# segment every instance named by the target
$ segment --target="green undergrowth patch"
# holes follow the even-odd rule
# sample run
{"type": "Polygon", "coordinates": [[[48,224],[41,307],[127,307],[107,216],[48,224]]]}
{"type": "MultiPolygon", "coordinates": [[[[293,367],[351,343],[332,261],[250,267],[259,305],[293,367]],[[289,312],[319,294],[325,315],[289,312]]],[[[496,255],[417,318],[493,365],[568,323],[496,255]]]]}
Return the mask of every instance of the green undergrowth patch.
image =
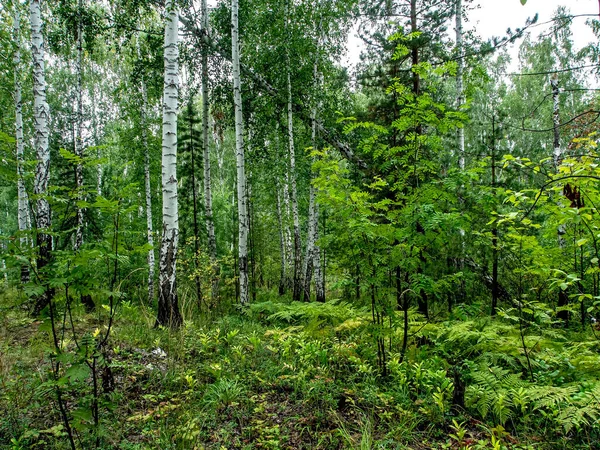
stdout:
{"type": "MultiPolygon", "coordinates": [[[[449,321],[426,322],[411,310],[406,352],[402,354],[402,328],[386,335],[387,354],[385,375],[380,371],[369,310],[343,302],[299,303],[270,299],[220,317],[187,321],[178,332],[153,328],[153,310],[124,302],[119,307],[108,351],[111,385],[101,387],[108,390],[100,419],[100,448],[139,449],[401,449],[405,448],[512,449],[594,448],[599,433],[600,397],[598,342],[586,333],[570,334],[555,327],[530,327],[524,337],[507,316],[493,319],[471,317],[459,309],[449,321]]],[[[47,351],[49,335],[40,322],[28,319],[25,311],[11,306],[2,319],[0,350],[0,449],[69,448],[53,392],[43,387],[49,375],[47,351]]],[[[64,388],[69,417],[83,448],[92,448],[84,438],[89,419],[78,403],[90,386],[85,374],[64,388]]],[[[95,330],[94,315],[79,311],[73,326],[95,330]]]]}

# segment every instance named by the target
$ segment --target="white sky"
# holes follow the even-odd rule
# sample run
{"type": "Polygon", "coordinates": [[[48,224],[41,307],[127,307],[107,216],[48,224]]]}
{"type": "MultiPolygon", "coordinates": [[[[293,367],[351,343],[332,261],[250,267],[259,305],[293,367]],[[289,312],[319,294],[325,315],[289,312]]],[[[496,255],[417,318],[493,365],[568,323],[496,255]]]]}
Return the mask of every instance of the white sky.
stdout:
{"type": "MultiPolygon", "coordinates": [[[[539,16],[538,23],[542,23],[551,20],[553,14],[559,6],[566,6],[572,15],[590,14],[598,17],[599,11],[599,0],[528,0],[524,7],[519,0],[479,0],[480,7],[469,13],[469,22],[467,26],[474,28],[483,39],[504,35],[509,27],[514,30],[523,26],[528,17],[533,18],[537,12],[539,16]]],[[[572,28],[575,43],[578,48],[583,46],[595,38],[589,26],[586,25],[586,20],[593,17],[574,18],[572,28]]],[[[534,35],[547,30],[549,26],[539,26],[530,30],[534,35]]]]}
{"type": "MultiPolygon", "coordinates": [[[[546,22],[551,19],[558,6],[563,5],[567,7],[572,15],[587,14],[599,15],[599,0],[528,0],[524,7],[519,0],[478,0],[479,7],[469,12],[465,25],[465,29],[475,29],[477,34],[484,39],[489,39],[495,36],[500,37],[504,36],[508,28],[514,30],[524,26],[528,17],[533,18],[538,13],[538,23],[546,22]]],[[[595,39],[590,27],[586,25],[586,20],[593,17],[575,18],[572,27],[574,42],[577,50],[595,39]]],[[[348,47],[348,54],[344,61],[345,64],[354,65],[359,61],[359,55],[362,44],[358,36],[354,35],[349,38],[348,47]]],[[[530,33],[537,35],[548,30],[549,25],[533,27],[530,33]]],[[[520,41],[516,42],[512,51],[514,68],[516,67],[516,61],[517,49],[520,41]]],[[[453,33],[453,29],[448,31],[453,33]]]]}

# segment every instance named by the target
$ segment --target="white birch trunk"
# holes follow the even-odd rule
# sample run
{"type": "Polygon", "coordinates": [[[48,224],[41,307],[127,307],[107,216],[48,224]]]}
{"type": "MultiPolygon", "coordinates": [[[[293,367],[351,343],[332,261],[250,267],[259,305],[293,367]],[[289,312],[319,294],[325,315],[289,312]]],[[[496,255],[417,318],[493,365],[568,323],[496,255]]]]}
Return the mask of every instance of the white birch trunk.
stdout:
{"type": "Polygon", "coordinates": [[[162,238],[160,250],[159,290],[158,313],[156,324],[175,328],[181,325],[182,318],[179,310],[176,277],[176,263],[178,244],[178,203],[176,166],[177,162],[177,123],[179,80],[178,47],[178,10],[174,0],[167,0],[165,8],[166,22],[164,44],[164,59],[165,63],[163,105],[162,160],[162,184],[163,204],[162,213],[163,221],[162,238]]]}
{"type": "MultiPolygon", "coordinates": [[[[563,157],[560,139],[560,90],[558,77],[555,73],[551,79],[551,83],[553,102],[553,132],[554,136],[553,145],[553,164],[557,173],[562,162],[563,157]]],[[[564,237],[566,231],[565,224],[560,224],[557,229],[558,239],[558,246],[563,252],[566,244],[564,237]]],[[[566,290],[559,289],[558,295],[557,306],[562,307],[566,306],[569,302],[569,297],[566,290]]],[[[568,324],[569,316],[569,311],[561,311],[556,315],[568,324]]],[[[559,207],[563,206],[560,200],[557,202],[559,207]]]]}
{"type": "MultiPolygon", "coordinates": [[[[460,109],[464,103],[464,57],[463,34],[463,17],[462,0],[456,0],[455,22],[456,40],[457,55],[458,61],[456,78],[457,100],[457,109],[460,109]]],[[[465,140],[464,127],[459,127],[458,132],[459,168],[463,173],[466,167],[465,158],[465,140]]],[[[460,267],[462,268],[465,251],[465,232],[461,227],[459,231],[461,243],[462,256],[460,262],[460,267]]]]}
{"type": "Polygon", "coordinates": [[[236,156],[237,178],[238,220],[238,235],[240,303],[245,306],[248,302],[248,227],[247,210],[245,190],[246,183],[244,146],[243,137],[243,125],[240,68],[239,40],[238,17],[238,0],[232,0],[232,57],[233,87],[235,115],[236,156]]]}
{"type": "Polygon", "coordinates": [[[309,203],[308,222],[307,239],[305,259],[303,267],[303,272],[304,276],[303,281],[303,289],[304,301],[310,301],[310,289],[314,267],[316,232],[316,212],[315,189],[311,184],[309,194],[309,203]]]}
{"type": "MultiPolygon", "coordinates": [[[[202,50],[201,70],[202,72],[202,131],[203,153],[204,183],[205,218],[207,231],[209,254],[213,271],[216,271],[216,266],[217,252],[212,203],[211,174],[211,167],[209,149],[209,95],[208,84],[209,80],[208,73],[208,52],[207,46],[203,43],[202,50]]],[[[209,26],[207,0],[202,0],[202,26],[204,33],[209,34],[209,26]]],[[[212,284],[212,296],[214,300],[218,292],[218,278],[215,272],[212,284]]]]}
{"type": "MultiPolygon", "coordinates": [[[[283,212],[284,224],[285,242],[286,260],[288,265],[287,268],[287,288],[292,287],[293,280],[289,276],[293,274],[293,246],[292,231],[290,227],[291,207],[290,209],[289,168],[286,168],[285,176],[283,178],[283,199],[284,205],[283,212]]],[[[289,160],[286,161],[286,166],[288,166],[289,160]]]]}
{"type": "MultiPolygon", "coordinates": [[[[83,82],[83,68],[82,64],[83,50],[83,41],[82,12],[83,0],[78,0],[77,44],[76,71],[77,82],[76,91],[76,132],[74,145],[75,155],[83,159],[83,102],[82,98],[83,82]]],[[[76,218],[76,225],[74,249],[77,252],[83,243],[83,209],[77,205],[76,218]]],[[[83,190],[83,165],[80,159],[76,166],[76,178],[77,200],[83,200],[82,192],[83,190]]]]}
{"type": "Polygon", "coordinates": [[[282,213],[281,196],[279,186],[276,186],[276,198],[277,214],[279,229],[280,251],[281,267],[280,272],[279,291],[279,295],[283,295],[287,289],[287,268],[288,264],[287,257],[286,244],[283,217],[282,213]]]}
{"type": "MultiPolygon", "coordinates": [[[[321,263],[321,250],[317,243],[319,236],[319,205],[315,198],[314,203],[314,210],[312,219],[314,238],[313,259],[315,286],[316,302],[325,302],[325,287],[323,278],[324,272],[321,263]]],[[[317,116],[318,110],[322,110],[322,102],[317,100],[319,91],[323,85],[323,75],[318,69],[319,57],[317,53],[313,68],[314,85],[312,118],[311,125],[312,136],[311,134],[313,150],[317,148],[317,137],[318,125],[317,116]]],[[[317,48],[318,52],[322,41],[324,37],[322,27],[322,17],[320,17],[317,33],[318,37],[317,48]]],[[[317,192],[311,182],[311,188],[315,197],[317,192]]]]}
{"type": "MultiPolygon", "coordinates": [[[[14,87],[15,121],[16,152],[17,172],[17,183],[18,205],[17,218],[19,231],[21,235],[19,240],[22,252],[27,245],[27,239],[24,235],[29,228],[29,211],[28,200],[23,175],[23,155],[24,147],[22,105],[21,59],[20,13],[19,10],[19,5],[15,3],[14,20],[14,28],[13,26],[15,47],[14,62],[14,87]]],[[[28,266],[24,264],[21,268],[21,281],[26,283],[29,279],[29,270],[28,266]]]]}
{"type": "MultiPolygon", "coordinates": [[[[102,196],[102,191],[101,185],[102,179],[102,167],[99,160],[101,159],[101,151],[98,145],[98,119],[96,113],[96,83],[92,82],[90,87],[91,107],[91,117],[92,139],[92,145],[97,146],[96,151],[97,164],[96,171],[96,192],[97,196],[102,196]]],[[[97,69],[91,60],[91,73],[96,73],[97,69]]]]}
{"type": "MultiPolygon", "coordinates": [[[[141,86],[142,102],[140,116],[141,114],[141,131],[142,143],[144,151],[144,170],[145,192],[146,217],[147,239],[150,248],[147,255],[148,273],[148,303],[152,304],[154,297],[155,260],[153,221],[152,204],[151,178],[150,173],[150,158],[147,131],[147,113],[148,105],[146,84],[143,74],[141,80],[141,86]]],[[[138,45],[138,58],[139,56],[139,43],[138,45]]]]}
{"type": "MultiPolygon", "coordinates": [[[[38,254],[37,261],[37,268],[39,272],[49,263],[52,246],[52,236],[48,233],[51,223],[51,216],[50,207],[46,195],[48,190],[50,162],[49,141],[49,108],[46,97],[45,65],[44,56],[44,43],[42,31],[41,0],[31,0],[30,7],[31,33],[31,48],[33,64],[34,123],[34,144],[37,162],[34,184],[34,193],[37,199],[36,206],[36,219],[38,254]]],[[[37,315],[50,301],[50,293],[43,295],[37,299],[33,313],[37,315]]]]}
{"type": "Polygon", "coordinates": [[[562,151],[560,143],[560,108],[559,97],[560,91],[558,78],[555,74],[551,80],[551,84],[553,101],[553,129],[554,133],[553,152],[553,162],[556,171],[562,162],[562,151]]]}
{"type": "MultiPolygon", "coordinates": [[[[298,204],[297,197],[296,166],[294,142],[293,121],[291,83],[291,76],[289,64],[289,52],[288,54],[287,86],[288,96],[287,114],[288,134],[289,155],[290,167],[291,191],[291,201],[293,221],[294,239],[293,298],[294,301],[300,301],[302,286],[301,259],[301,243],[298,204]]],[[[286,15],[286,24],[287,22],[287,13],[286,15]]]]}
{"type": "MultiPolygon", "coordinates": [[[[6,263],[4,259],[0,259],[0,268],[3,273],[4,285],[5,289],[8,289],[9,287],[8,277],[6,263]]],[[[4,242],[0,247],[0,251],[5,252],[7,247],[7,246],[4,242]]]]}
{"type": "MultiPolygon", "coordinates": [[[[314,175],[311,169],[311,183],[309,193],[309,203],[308,224],[307,243],[305,260],[304,265],[304,301],[310,301],[310,288],[315,262],[318,252],[315,253],[316,247],[316,235],[318,227],[318,211],[316,201],[316,192],[312,182],[314,175]]],[[[313,66],[313,89],[311,115],[311,141],[313,149],[316,149],[316,140],[317,92],[319,83],[318,60],[316,57],[313,66]]]]}
{"type": "MultiPolygon", "coordinates": [[[[314,210],[312,219],[313,225],[314,240],[313,249],[313,260],[315,283],[316,302],[325,302],[325,294],[323,278],[323,272],[321,264],[321,250],[317,243],[319,236],[319,205],[314,198],[314,210]]],[[[313,112],[312,131],[312,143],[314,149],[317,145],[316,137],[317,129],[317,112],[315,108],[313,112]]],[[[316,61],[314,69],[316,79],[322,85],[322,74],[317,75],[317,64],[316,61]]],[[[313,187],[311,182],[311,191],[314,197],[316,197],[316,188],[313,187]]],[[[316,88],[316,92],[318,92],[319,85],[316,88]]]]}
{"type": "Polygon", "coordinates": [[[213,141],[215,145],[215,151],[217,162],[217,171],[218,187],[219,191],[222,191],[225,185],[225,182],[223,174],[224,160],[223,139],[222,124],[217,123],[217,120],[221,120],[220,114],[218,118],[214,115],[210,116],[209,115],[210,121],[209,125],[212,129],[212,135],[213,141]]]}
{"type": "MultiPolygon", "coordinates": [[[[248,232],[248,247],[249,255],[248,259],[249,285],[249,299],[252,293],[252,299],[254,302],[256,298],[255,259],[255,246],[252,216],[253,212],[252,197],[252,172],[250,168],[246,176],[245,192],[246,216],[247,221],[246,225],[248,232]]],[[[248,153],[251,154],[251,149],[248,144],[248,153]]],[[[252,142],[252,138],[249,135],[248,142],[252,142]]]]}
{"type": "MultiPolygon", "coordinates": [[[[463,35],[463,22],[462,0],[456,0],[456,12],[455,17],[457,58],[458,59],[456,79],[457,99],[457,108],[460,109],[464,103],[464,58],[463,35]]],[[[465,166],[465,139],[464,128],[460,127],[458,130],[459,163],[460,170],[464,172],[465,166]]]]}
{"type": "Polygon", "coordinates": [[[314,250],[313,257],[315,284],[316,301],[321,302],[325,302],[325,286],[323,277],[322,256],[322,251],[320,247],[316,244],[319,238],[319,205],[315,201],[315,213],[314,217],[315,227],[315,245],[314,250]]]}

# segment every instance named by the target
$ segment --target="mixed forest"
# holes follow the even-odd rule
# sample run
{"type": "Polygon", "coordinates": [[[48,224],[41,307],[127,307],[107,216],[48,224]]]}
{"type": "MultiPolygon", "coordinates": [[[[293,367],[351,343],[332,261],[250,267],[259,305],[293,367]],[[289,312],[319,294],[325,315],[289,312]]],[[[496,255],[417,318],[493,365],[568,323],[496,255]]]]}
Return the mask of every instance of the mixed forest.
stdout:
{"type": "Polygon", "coordinates": [[[1,0],[0,11],[0,449],[558,449],[598,449],[600,437],[600,103],[600,20],[597,3],[589,1],[589,15],[573,15],[566,4],[543,22],[534,17],[492,39],[483,39],[471,22],[473,12],[487,3],[471,0],[195,0],[1,0]],[[574,30],[589,28],[598,40],[575,46],[574,30]],[[347,53],[361,56],[356,66],[347,64],[347,53]]]}

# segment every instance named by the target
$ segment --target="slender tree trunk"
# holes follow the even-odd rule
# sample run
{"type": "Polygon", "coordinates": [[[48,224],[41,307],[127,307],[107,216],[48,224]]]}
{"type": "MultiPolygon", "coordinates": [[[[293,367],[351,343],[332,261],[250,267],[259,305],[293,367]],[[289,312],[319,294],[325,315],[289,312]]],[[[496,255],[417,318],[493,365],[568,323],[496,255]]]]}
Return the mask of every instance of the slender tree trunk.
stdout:
{"type": "MultiPolygon", "coordinates": [[[[457,100],[457,108],[460,109],[464,103],[464,89],[463,85],[464,63],[463,38],[463,26],[462,22],[463,18],[462,4],[462,0],[456,0],[456,12],[455,16],[456,22],[456,40],[457,56],[458,60],[456,78],[457,100]]],[[[458,130],[459,163],[460,170],[464,172],[465,166],[465,139],[464,128],[460,127],[458,130]]]]}
{"type": "MultiPolygon", "coordinates": [[[[411,20],[411,33],[416,33],[418,30],[417,2],[418,0],[410,0],[411,2],[410,16],[411,20]]],[[[413,81],[413,92],[416,97],[420,94],[420,77],[418,71],[413,71],[412,79],[413,81]]],[[[411,52],[412,65],[413,67],[418,66],[419,62],[419,48],[417,44],[413,44],[411,52]]],[[[420,129],[418,133],[420,134],[420,129]]]]}
{"type": "Polygon", "coordinates": [[[163,226],[160,253],[159,291],[158,310],[156,325],[168,326],[175,329],[182,324],[182,317],[179,310],[176,279],[176,263],[179,231],[178,218],[177,177],[176,171],[177,157],[177,119],[179,80],[178,51],[178,9],[173,0],[167,0],[165,7],[166,22],[164,44],[164,56],[165,66],[164,81],[163,112],[162,154],[163,226]]]}
{"type": "Polygon", "coordinates": [[[201,285],[201,281],[198,273],[199,267],[199,261],[200,239],[198,223],[198,206],[196,182],[196,168],[194,140],[194,126],[193,119],[194,113],[193,106],[190,99],[188,106],[189,127],[190,133],[189,149],[191,157],[192,181],[193,220],[194,236],[194,256],[195,278],[197,301],[200,309],[203,299],[201,285]]]}
{"type": "MultiPolygon", "coordinates": [[[[76,133],[74,143],[74,153],[79,159],[76,165],[76,180],[77,198],[79,201],[83,200],[83,165],[81,161],[83,157],[83,67],[82,63],[83,55],[83,35],[82,18],[83,0],[78,0],[77,41],[77,53],[75,67],[77,80],[76,93],[76,133]]],[[[76,225],[74,250],[77,252],[83,244],[83,239],[84,213],[81,207],[77,205],[76,218],[76,225]]]]}
{"type": "MultiPolygon", "coordinates": [[[[33,63],[34,122],[34,144],[36,152],[37,163],[34,181],[34,193],[37,199],[36,221],[38,254],[37,259],[37,269],[43,277],[43,271],[50,261],[52,246],[52,238],[48,231],[51,225],[51,217],[50,206],[46,197],[48,189],[50,164],[49,135],[48,121],[50,112],[46,97],[45,65],[44,58],[44,43],[42,29],[41,0],[31,0],[30,6],[31,28],[31,48],[33,63]]],[[[51,289],[47,288],[45,293],[37,298],[33,311],[36,316],[49,304],[53,293],[51,289]]]]}
{"type": "MultiPolygon", "coordinates": [[[[295,154],[293,123],[292,88],[291,87],[291,71],[289,49],[288,47],[286,56],[287,62],[287,92],[288,96],[287,115],[288,137],[289,152],[291,187],[291,202],[293,219],[294,241],[293,295],[293,301],[300,301],[302,289],[302,280],[301,263],[302,255],[298,206],[297,193],[296,161],[295,154]]],[[[287,30],[289,18],[289,6],[286,1],[285,20],[287,30]]]]}
{"type": "Polygon", "coordinates": [[[148,106],[147,89],[144,76],[142,74],[141,81],[141,91],[142,97],[141,114],[141,118],[140,122],[141,130],[142,143],[144,151],[144,175],[145,191],[146,219],[147,239],[149,247],[147,258],[148,270],[148,304],[152,305],[154,300],[155,260],[154,238],[153,223],[150,162],[150,151],[148,143],[147,128],[147,116],[148,106]]]}
{"type": "MultiPolygon", "coordinates": [[[[9,286],[8,281],[8,275],[6,271],[6,264],[4,259],[3,258],[0,262],[0,268],[1,268],[3,272],[3,276],[5,289],[8,289],[9,286]]],[[[2,250],[5,251],[5,249],[6,245],[4,244],[1,246],[3,247],[2,250]]]]}
{"type": "MultiPolygon", "coordinates": [[[[321,279],[317,286],[317,293],[316,297],[317,301],[321,302],[325,302],[326,294],[326,262],[327,262],[325,249],[321,249],[320,259],[321,263],[319,266],[319,275],[316,277],[321,279]]],[[[326,236],[327,231],[326,226],[326,211],[323,211],[322,216],[322,228],[323,236],[326,236]]]]}
{"type": "MultiPolygon", "coordinates": [[[[77,80],[76,93],[76,117],[74,147],[74,153],[79,159],[75,167],[77,197],[78,201],[83,201],[85,197],[83,192],[84,188],[83,169],[83,98],[83,29],[82,22],[83,0],[78,0],[78,7],[77,38],[77,54],[75,68],[77,80]]],[[[76,227],[75,234],[74,251],[77,253],[83,244],[84,212],[83,208],[78,205],[76,212],[76,227]]],[[[82,294],[80,299],[87,311],[91,311],[95,309],[95,305],[90,294],[82,294]]]]}
{"type": "MultiPolygon", "coordinates": [[[[492,229],[492,296],[491,315],[494,316],[496,315],[499,296],[498,269],[499,255],[499,251],[498,247],[499,243],[498,238],[498,229],[495,222],[492,229]]],[[[491,162],[492,178],[492,187],[494,198],[496,197],[496,140],[495,117],[492,117],[492,158],[491,162]]]]}
{"type": "Polygon", "coordinates": [[[316,222],[318,218],[316,209],[315,190],[311,184],[309,195],[309,209],[307,241],[306,252],[304,266],[304,281],[303,279],[304,287],[304,301],[310,301],[310,290],[313,271],[314,267],[315,251],[316,229],[318,222],[316,222]]]}
{"type": "MultiPolygon", "coordinates": [[[[97,100],[96,95],[96,83],[92,81],[90,90],[91,102],[91,117],[92,139],[93,145],[96,146],[96,157],[98,161],[96,169],[96,192],[97,196],[102,196],[102,165],[99,160],[101,159],[101,150],[98,144],[98,121],[96,113],[96,104],[97,100]]],[[[96,73],[95,63],[91,62],[91,72],[96,73]]]]}
{"type": "MultiPolygon", "coordinates": [[[[24,159],[23,155],[24,147],[22,107],[21,59],[20,13],[19,6],[16,2],[14,5],[14,41],[15,45],[14,64],[14,87],[15,121],[16,152],[17,170],[17,183],[18,205],[17,218],[19,231],[21,234],[19,241],[22,252],[27,245],[27,239],[24,235],[29,228],[28,220],[29,210],[28,200],[23,175],[23,167],[24,159]]],[[[29,280],[29,266],[24,263],[21,267],[21,280],[24,284],[29,280]]]]}
{"type": "MultiPolygon", "coordinates": [[[[325,302],[324,268],[321,263],[322,253],[321,249],[317,243],[319,236],[319,220],[320,210],[318,202],[316,200],[316,191],[311,182],[311,191],[313,195],[314,211],[312,219],[314,232],[313,241],[313,260],[315,283],[316,302],[325,302]]],[[[315,93],[314,91],[312,118],[311,125],[311,136],[313,149],[317,149],[317,110],[321,109],[322,104],[317,99],[319,90],[323,83],[323,78],[322,73],[319,73],[318,66],[318,55],[315,60],[313,68],[314,85],[315,93]]],[[[320,45],[322,37],[322,24],[320,19],[318,30],[319,37],[318,46],[320,45]]]]}
{"type": "Polygon", "coordinates": [[[252,172],[250,172],[246,180],[246,197],[247,213],[249,240],[249,250],[250,276],[250,281],[252,300],[254,303],[256,300],[256,245],[253,215],[252,186],[251,182],[252,178],[252,172]]]}
{"type": "MultiPolygon", "coordinates": [[[[209,80],[208,73],[208,46],[203,44],[201,65],[202,77],[201,81],[202,87],[202,133],[203,151],[204,185],[205,217],[208,240],[208,248],[213,274],[211,295],[214,301],[218,294],[217,252],[212,203],[211,178],[211,167],[209,149],[209,93],[208,84],[209,80]]],[[[208,35],[209,31],[209,26],[207,0],[202,0],[202,24],[203,32],[208,35]]]]}
{"type": "Polygon", "coordinates": [[[316,302],[325,302],[324,269],[322,265],[322,251],[320,247],[315,243],[319,238],[319,229],[318,225],[320,209],[318,203],[315,206],[315,222],[316,226],[315,231],[315,237],[314,258],[313,262],[314,266],[315,286],[316,302]]]}
{"type": "Polygon", "coordinates": [[[245,160],[243,136],[243,121],[241,88],[239,43],[238,10],[239,7],[238,0],[232,0],[232,63],[235,118],[236,152],[237,180],[238,212],[238,237],[240,304],[245,306],[248,302],[248,229],[247,210],[245,190],[246,183],[245,166],[245,160]]]}
{"type": "MultiPolygon", "coordinates": [[[[429,319],[428,302],[428,296],[425,290],[421,288],[417,302],[419,312],[429,319]]],[[[417,0],[411,0],[410,16],[411,22],[411,33],[417,33],[418,29],[417,0]]],[[[412,75],[413,85],[413,93],[415,97],[415,102],[420,93],[420,78],[418,70],[414,70],[412,75]]],[[[416,68],[419,64],[419,46],[414,43],[411,51],[412,63],[413,68],[416,68]]],[[[422,274],[426,259],[421,248],[419,251],[419,265],[417,269],[417,274],[422,274]]],[[[417,135],[421,135],[423,132],[421,124],[418,124],[415,131],[417,135]]],[[[419,141],[415,141],[415,146],[419,145],[419,141]]],[[[417,161],[415,159],[414,163],[416,168],[417,161]]],[[[415,178],[415,186],[417,181],[415,178]]]]}
{"type": "Polygon", "coordinates": [[[553,151],[553,162],[556,170],[557,170],[562,161],[562,152],[560,142],[560,108],[559,97],[560,91],[558,79],[555,74],[551,80],[551,84],[553,101],[553,130],[554,134],[553,151]]]}
{"type": "MultiPolygon", "coordinates": [[[[553,101],[553,163],[556,172],[562,162],[562,152],[560,140],[560,90],[558,77],[555,74],[551,80],[551,84],[553,101]]],[[[567,292],[559,288],[557,306],[560,308],[567,306],[569,302],[569,298],[567,292]]],[[[558,235],[558,244],[560,249],[564,251],[565,243],[563,237],[565,233],[565,229],[563,225],[559,226],[557,231],[558,235]]],[[[563,320],[568,327],[569,317],[569,311],[562,310],[557,313],[557,317],[563,320]]]]}
{"type": "Polygon", "coordinates": [[[290,228],[290,219],[291,215],[290,202],[290,197],[289,180],[290,176],[289,171],[289,158],[286,162],[287,167],[284,176],[282,177],[283,181],[283,201],[284,205],[283,212],[284,222],[285,244],[286,257],[287,265],[286,270],[287,274],[286,283],[286,288],[291,288],[293,284],[293,243],[292,232],[290,228]]]}
{"type": "MultiPolygon", "coordinates": [[[[464,58],[463,35],[463,17],[462,0],[456,0],[455,22],[456,34],[456,45],[458,62],[457,67],[456,81],[457,97],[457,109],[460,109],[464,103],[464,58]]],[[[465,169],[465,138],[464,127],[459,127],[458,132],[459,168],[463,173],[465,169]]],[[[464,267],[464,260],[466,252],[465,233],[464,229],[460,228],[459,231],[461,247],[461,252],[458,269],[462,271],[464,267]]],[[[460,296],[464,301],[465,293],[464,282],[461,278],[460,296]]],[[[464,201],[461,194],[460,199],[461,209],[464,209],[464,201]]],[[[464,191],[464,185],[461,185],[461,191],[464,191]]],[[[451,308],[451,302],[448,307],[451,308]]]]}
{"type": "MultiPolygon", "coordinates": [[[[236,229],[237,221],[236,223],[237,215],[237,180],[235,180],[232,192],[232,231],[233,229],[231,251],[233,255],[234,262],[233,266],[234,270],[234,279],[239,279],[239,247],[238,243],[239,237],[239,225],[237,231],[236,229]]],[[[239,303],[240,295],[240,284],[239,282],[235,284],[235,301],[237,305],[239,303]]]]}
{"type": "Polygon", "coordinates": [[[285,238],[285,234],[282,213],[281,196],[279,186],[277,186],[276,199],[277,211],[277,215],[279,228],[280,250],[281,267],[280,269],[279,292],[279,296],[284,295],[287,289],[287,277],[286,272],[288,264],[285,238]]]}
{"type": "MultiPolygon", "coordinates": [[[[321,281],[316,279],[316,269],[318,266],[320,272],[320,253],[316,243],[318,231],[318,206],[316,202],[316,189],[313,185],[314,174],[311,169],[311,183],[309,193],[309,206],[308,225],[307,246],[304,267],[304,301],[310,301],[310,293],[311,281],[314,268],[317,285],[321,281]]],[[[318,58],[315,58],[313,66],[313,95],[311,115],[311,142],[314,150],[317,146],[316,122],[317,112],[317,94],[319,83],[318,58]]],[[[313,156],[312,163],[316,162],[313,156]]]]}

